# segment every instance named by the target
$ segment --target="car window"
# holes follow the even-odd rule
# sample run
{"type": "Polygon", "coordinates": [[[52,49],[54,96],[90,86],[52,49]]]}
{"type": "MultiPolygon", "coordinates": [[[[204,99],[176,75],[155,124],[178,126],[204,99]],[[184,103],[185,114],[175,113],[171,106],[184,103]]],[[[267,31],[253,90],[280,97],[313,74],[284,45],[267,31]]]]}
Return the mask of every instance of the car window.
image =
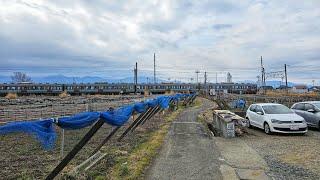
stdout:
{"type": "Polygon", "coordinates": [[[313,104],[313,105],[320,109],[320,103],[318,102],[314,103],[313,104]]]}
{"type": "Polygon", "coordinates": [[[293,109],[300,110],[305,110],[305,105],[303,103],[299,103],[299,104],[294,105],[293,109]]]}
{"type": "Polygon", "coordinates": [[[305,109],[306,111],[312,109],[314,110],[314,106],[310,104],[305,104],[305,109]]]}
{"type": "Polygon", "coordinates": [[[256,105],[251,105],[250,107],[250,111],[255,112],[256,105]]]}
{"type": "Polygon", "coordinates": [[[260,106],[256,106],[256,112],[262,112],[263,113],[262,107],[260,106]]]}
{"type": "Polygon", "coordinates": [[[263,107],[263,108],[266,114],[289,114],[293,113],[293,111],[287,107],[283,105],[266,105],[264,106],[263,107]]]}

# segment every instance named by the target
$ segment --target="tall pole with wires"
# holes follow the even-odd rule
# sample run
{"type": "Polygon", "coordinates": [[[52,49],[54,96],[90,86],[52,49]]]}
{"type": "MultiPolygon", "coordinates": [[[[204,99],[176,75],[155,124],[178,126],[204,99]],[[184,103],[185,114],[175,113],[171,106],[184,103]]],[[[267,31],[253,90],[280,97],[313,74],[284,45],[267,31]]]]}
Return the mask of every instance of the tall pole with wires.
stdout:
{"type": "Polygon", "coordinates": [[[204,75],[204,81],[205,95],[209,94],[208,93],[207,86],[207,72],[205,72],[204,75]]]}
{"type": "Polygon", "coordinates": [[[198,70],[195,71],[196,75],[196,83],[198,84],[199,83],[198,78],[198,74],[201,72],[198,70]]]}
{"type": "Polygon", "coordinates": [[[156,84],[156,67],[155,60],[156,62],[155,52],[154,55],[154,84],[156,84]]]}
{"type": "Polygon", "coordinates": [[[137,91],[137,78],[138,80],[137,75],[137,70],[138,72],[137,66],[137,62],[136,62],[134,70],[134,91],[136,95],[137,91]]]}

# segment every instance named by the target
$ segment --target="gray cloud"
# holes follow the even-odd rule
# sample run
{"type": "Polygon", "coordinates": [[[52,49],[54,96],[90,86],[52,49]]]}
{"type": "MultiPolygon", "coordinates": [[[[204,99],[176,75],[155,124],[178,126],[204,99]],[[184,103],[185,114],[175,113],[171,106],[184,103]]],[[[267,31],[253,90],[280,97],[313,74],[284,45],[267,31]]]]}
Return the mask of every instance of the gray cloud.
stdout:
{"type": "Polygon", "coordinates": [[[320,2],[316,0],[303,2],[296,0],[277,1],[251,0],[238,1],[234,0],[216,1],[173,1],[169,0],[159,1],[120,1],[116,0],[106,1],[44,1],[16,1],[2,0],[0,6],[0,71],[10,73],[12,69],[20,69],[40,75],[46,73],[86,74],[91,73],[95,75],[110,76],[116,71],[118,75],[130,75],[133,64],[138,60],[140,67],[148,73],[152,68],[152,58],[153,52],[157,52],[157,62],[160,74],[165,78],[180,79],[193,77],[196,69],[209,72],[209,77],[214,77],[216,72],[232,72],[236,80],[255,79],[258,74],[260,55],[264,56],[266,67],[269,71],[281,69],[285,63],[289,65],[290,77],[292,81],[309,82],[313,79],[319,80],[320,75],[317,63],[320,57],[320,24],[318,20],[320,16],[320,2]],[[310,70],[307,77],[303,71],[310,70]]]}

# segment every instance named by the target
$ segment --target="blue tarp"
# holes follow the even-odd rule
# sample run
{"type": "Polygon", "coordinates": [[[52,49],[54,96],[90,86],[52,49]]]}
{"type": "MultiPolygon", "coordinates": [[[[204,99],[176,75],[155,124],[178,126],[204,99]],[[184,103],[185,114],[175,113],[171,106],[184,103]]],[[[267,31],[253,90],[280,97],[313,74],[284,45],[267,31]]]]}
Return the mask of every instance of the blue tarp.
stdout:
{"type": "Polygon", "coordinates": [[[58,126],[59,126],[64,129],[78,129],[86,127],[91,125],[99,119],[100,115],[100,113],[98,112],[83,112],[70,117],[63,117],[58,119],[58,126]]]}
{"type": "Polygon", "coordinates": [[[53,119],[29,121],[21,122],[12,122],[0,127],[0,135],[16,132],[23,132],[28,133],[33,135],[40,141],[44,148],[48,149],[53,147],[56,137],[56,133],[53,127],[53,123],[55,123],[60,127],[64,129],[78,129],[86,127],[91,125],[101,118],[107,123],[113,126],[121,126],[126,123],[131,116],[134,111],[141,113],[145,112],[148,107],[154,107],[158,105],[163,109],[168,108],[171,100],[175,100],[176,101],[184,97],[192,96],[195,94],[178,94],[171,96],[160,96],[155,99],[149,100],[142,102],[136,103],[132,105],[128,105],[114,110],[110,110],[105,112],[88,112],[80,113],[70,117],[61,117],[54,121],[53,119]]]}
{"type": "Polygon", "coordinates": [[[172,98],[171,96],[161,96],[157,98],[160,106],[161,108],[166,109],[169,107],[169,104],[172,98]]]}
{"type": "Polygon", "coordinates": [[[27,133],[35,137],[42,145],[45,149],[50,149],[54,146],[56,138],[56,134],[53,126],[52,119],[48,119],[46,120],[27,121],[21,122],[13,122],[9,123],[4,126],[0,126],[0,134],[2,135],[12,133],[20,132],[27,133]]]}
{"type": "Polygon", "coordinates": [[[128,106],[121,107],[115,110],[111,111],[103,112],[100,117],[105,120],[105,122],[111,125],[116,126],[121,126],[128,121],[128,120],[131,116],[134,110],[134,108],[132,105],[128,105],[128,106]]]}
{"type": "Polygon", "coordinates": [[[154,99],[146,101],[146,102],[149,107],[154,107],[158,105],[158,99],[154,99]]]}
{"type": "Polygon", "coordinates": [[[148,104],[144,102],[141,102],[134,104],[134,111],[139,112],[137,113],[142,113],[146,111],[148,107],[148,104]]]}

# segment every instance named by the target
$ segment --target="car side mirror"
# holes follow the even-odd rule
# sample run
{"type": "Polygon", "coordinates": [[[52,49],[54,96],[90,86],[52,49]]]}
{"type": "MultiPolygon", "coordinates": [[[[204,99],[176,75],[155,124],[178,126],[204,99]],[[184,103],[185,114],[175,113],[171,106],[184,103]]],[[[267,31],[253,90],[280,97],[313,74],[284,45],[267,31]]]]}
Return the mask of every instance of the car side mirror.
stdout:
{"type": "Polygon", "coordinates": [[[263,115],[263,112],[255,112],[259,115],[263,115]]]}
{"type": "Polygon", "coordinates": [[[308,109],[307,112],[313,113],[317,112],[313,109],[308,109]]]}

